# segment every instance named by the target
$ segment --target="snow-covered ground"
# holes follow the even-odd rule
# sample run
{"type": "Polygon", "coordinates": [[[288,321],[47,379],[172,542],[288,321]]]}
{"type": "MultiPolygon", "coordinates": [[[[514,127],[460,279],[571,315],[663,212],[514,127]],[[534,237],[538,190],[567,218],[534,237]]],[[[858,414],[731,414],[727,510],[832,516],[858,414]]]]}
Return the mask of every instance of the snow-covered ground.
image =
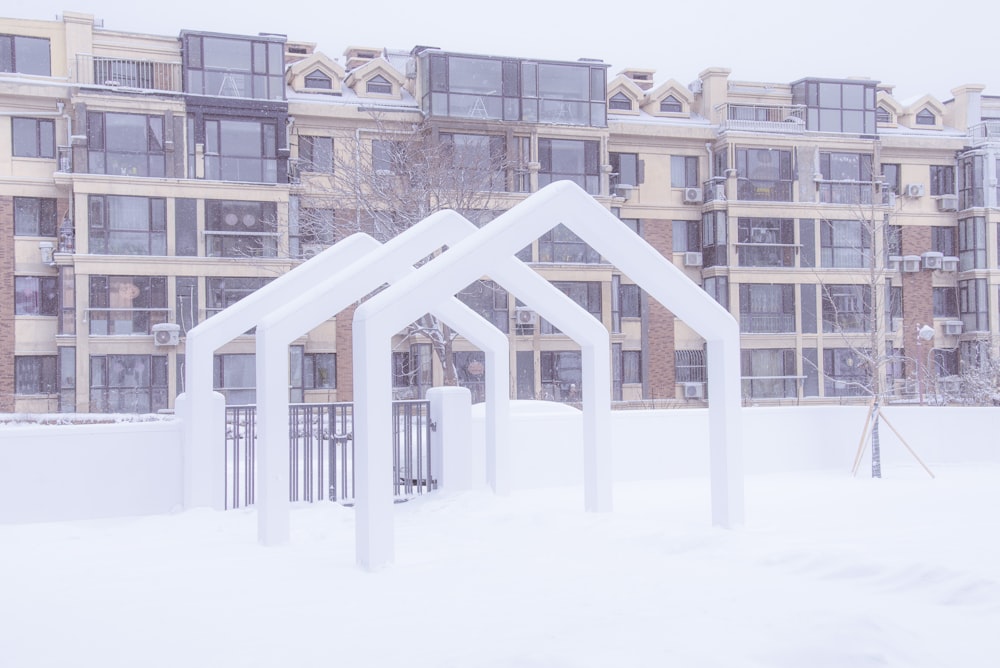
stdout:
{"type": "Polygon", "coordinates": [[[881,480],[828,472],[751,475],[746,480],[747,526],[737,531],[710,528],[708,479],[616,484],[614,513],[585,514],[581,488],[523,491],[497,498],[488,492],[438,493],[395,506],[396,564],[377,573],[364,572],[354,565],[354,510],[327,503],[294,507],[291,544],[273,549],[257,546],[255,511],[193,511],[144,518],[0,526],[0,665],[4,668],[65,667],[248,667],[345,666],[603,668],[623,666],[845,668],[874,666],[990,668],[1000,664],[1000,465],[934,466],[935,480],[916,465],[889,469],[881,480]]]}

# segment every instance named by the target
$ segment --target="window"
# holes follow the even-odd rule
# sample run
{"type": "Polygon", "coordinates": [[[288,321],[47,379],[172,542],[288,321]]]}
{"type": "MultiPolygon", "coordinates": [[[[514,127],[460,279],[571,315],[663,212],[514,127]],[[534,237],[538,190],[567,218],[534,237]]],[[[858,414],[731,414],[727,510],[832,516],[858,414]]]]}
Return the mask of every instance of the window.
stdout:
{"type": "Polygon", "coordinates": [[[956,289],[952,287],[933,287],[933,313],[934,317],[958,317],[959,313],[958,304],[958,297],[956,289]]]}
{"type": "Polygon", "coordinates": [[[422,62],[418,69],[422,78],[420,89],[425,92],[420,102],[422,110],[430,116],[444,116],[467,118],[606,127],[606,66],[602,64],[540,62],[450,54],[425,49],[419,56],[422,62]]]}
{"type": "Polygon", "coordinates": [[[669,95],[660,101],[660,111],[666,113],[682,113],[683,109],[682,105],[678,99],[673,95],[669,95]]]}
{"type": "Polygon", "coordinates": [[[166,200],[159,198],[90,195],[89,200],[89,251],[95,254],[128,255],[166,255],[166,200]]]}
{"type": "Polygon", "coordinates": [[[570,402],[580,401],[582,397],[582,376],[581,355],[580,351],[542,351],[540,354],[541,388],[543,400],[570,402]]]}
{"type": "Polygon", "coordinates": [[[56,277],[18,276],[15,280],[15,315],[40,316],[54,316],[58,314],[58,289],[56,277]]]}
{"type": "Polygon", "coordinates": [[[960,317],[964,325],[964,332],[975,332],[988,331],[988,326],[987,279],[980,278],[958,281],[958,293],[960,317]]]}
{"type": "Polygon", "coordinates": [[[619,287],[618,296],[620,312],[621,317],[628,318],[641,318],[641,290],[639,286],[635,284],[620,283],[619,287]]]}
{"type": "Polygon", "coordinates": [[[372,165],[376,174],[390,174],[401,173],[407,162],[407,147],[405,142],[374,139],[372,143],[372,165]]]}
{"type": "Polygon", "coordinates": [[[167,408],[168,376],[168,359],[166,355],[96,355],[90,357],[90,411],[97,413],[151,413],[167,408]]]}
{"type": "Polygon", "coordinates": [[[0,35],[0,72],[47,76],[51,76],[50,44],[49,39],[15,35],[0,35]]]}
{"type": "Polygon", "coordinates": [[[930,168],[930,184],[931,196],[939,196],[949,194],[956,194],[955,185],[955,170],[954,166],[946,165],[932,165],[930,168]]]}
{"type": "Polygon", "coordinates": [[[671,187],[677,188],[694,187],[699,186],[698,161],[698,157],[686,156],[671,156],[671,187]]]}
{"type": "Polygon", "coordinates": [[[410,346],[409,351],[397,351],[392,354],[394,399],[418,399],[423,397],[426,389],[432,385],[432,353],[430,344],[415,344],[410,346]]]}
{"type": "Polygon", "coordinates": [[[876,82],[835,81],[818,79],[805,79],[792,83],[792,104],[807,106],[806,128],[811,131],[828,132],[839,132],[857,134],[876,134],[876,82]]]}
{"type": "Polygon", "coordinates": [[[794,219],[748,218],[738,218],[738,233],[737,252],[740,266],[753,267],[794,267],[794,219]]]}
{"type": "Polygon", "coordinates": [[[560,223],[553,228],[543,234],[538,241],[538,262],[596,264],[601,262],[601,257],[599,253],[587,244],[568,228],[560,223]]]}
{"type": "Polygon", "coordinates": [[[372,94],[391,95],[393,91],[391,82],[379,73],[371,78],[366,83],[366,92],[372,94]]]}
{"type": "Polygon", "coordinates": [[[207,277],[206,282],[206,317],[213,315],[267,284],[270,279],[249,277],[238,278],[234,277],[207,277]]]}
{"type": "Polygon", "coordinates": [[[744,148],[738,148],[736,152],[736,168],[738,172],[738,196],[739,200],[762,201],[777,201],[788,202],[792,201],[793,176],[792,171],[792,154],[790,150],[744,148]]]}
{"type": "Polygon", "coordinates": [[[822,180],[819,185],[820,202],[839,204],[871,204],[873,185],[872,158],[871,154],[820,152],[820,169],[822,180]]]}
{"type": "Polygon", "coordinates": [[[937,120],[935,114],[925,108],[918,112],[915,117],[915,121],[917,125],[929,125],[931,126],[935,125],[937,120]]]}
{"type": "Polygon", "coordinates": [[[643,182],[642,164],[636,153],[621,153],[613,152],[609,154],[609,161],[611,166],[610,183],[611,195],[616,194],[615,190],[619,185],[638,186],[643,182]]]}
{"type": "Polygon", "coordinates": [[[716,301],[728,311],[729,309],[729,296],[728,277],[722,276],[717,277],[711,277],[705,278],[703,288],[716,301]]]}
{"type": "Polygon", "coordinates": [[[270,121],[218,119],[205,121],[205,178],[212,180],[241,181],[263,183],[277,183],[277,125],[270,121]]]}
{"type": "Polygon", "coordinates": [[[175,280],[176,312],[176,322],[180,327],[181,332],[185,334],[193,327],[198,324],[198,279],[194,277],[177,276],[175,280]]]}
{"type": "Polygon", "coordinates": [[[882,163],[881,167],[882,171],[882,190],[883,194],[887,193],[900,194],[901,190],[900,171],[900,165],[895,163],[882,163]]]}
{"type": "Polygon", "coordinates": [[[795,331],[795,308],[794,285],[748,284],[740,284],[740,330],[744,333],[787,333],[795,331]]]}
{"type": "Polygon", "coordinates": [[[609,99],[609,110],[620,110],[631,111],[633,108],[633,103],[631,98],[621,92],[618,92],[609,99]]]}
{"type": "MultiPolygon", "coordinates": [[[[959,375],[960,371],[959,354],[959,350],[953,349],[933,349],[933,374],[940,377],[959,375]]],[[[975,342],[960,342],[960,346],[966,343],[977,343],[975,342]]]]}
{"type": "Polygon", "coordinates": [[[304,353],[303,358],[303,383],[304,389],[336,389],[336,353],[304,353]]]}
{"type": "Polygon", "coordinates": [[[879,105],[876,110],[876,124],[888,124],[892,122],[892,116],[890,112],[885,106],[879,105]]]}
{"type": "Polygon", "coordinates": [[[42,236],[53,237],[57,235],[57,215],[56,200],[49,198],[14,197],[14,234],[21,236],[42,236]]]}
{"type": "Polygon", "coordinates": [[[985,184],[985,172],[984,155],[965,155],[959,161],[959,210],[984,206],[985,184]]]}
{"type": "Polygon", "coordinates": [[[182,34],[184,47],[182,51],[187,85],[185,93],[200,95],[278,100],[285,100],[284,63],[284,40],[251,39],[193,34],[182,34]]]}
{"type": "Polygon", "coordinates": [[[870,266],[872,258],[871,253],[871,228],[866,222],[858,220],[822,220],[821,225],[821,266],[828,268],[858,268],[870,266]]]}
{"type": "Polygon", "coordinates": [[[701,349],[695,350],[675,350],[675,380],[680,383],[685,382],[706,382],[707,375],[706,370],[705,352],[701,349]]]}
{"type": "Polygon", "coordinates": [[[507,291],[492,281],[481,280],[471,284],[456,295],[461,301],[505,333],[509,332],[508,297],[507,291]]]}
{"type": "Polygon", "coordinates": [[[486,363],[485,354],[480,351],[457,351],[454,353],[455,367],[459,386],[469,389],[471,394],[472,403],[481,403],[486,401],[486,390],[485,383],[486,363]]]}
{"type": "Polygon", "coordinates": [[[323,248],[332,245],[336,240],[336,211],[332,208],[304,207],[299,209],[298,216],[297,230],[290,230],[290,254],[294,257],[303,257],[307,259],[323,248]]]}
{"type": "Polygon", "coordinates": [[[621,378],[623,383],[628,384],[638,384],[642,383],[642,364],[641,351],[637,350],[622,350],[621,355],[621,378]]]}
{"type": "Polygon", "coordinates": [[[304,77],[304,83],[307,88],[327,90],[332,90],[332,81],[330,77],[318,70],[314,70],[304,77]]]}
{"type": "Polygon", "coordinates": [[[871,287],[866,285],[828,285],[822,287],[822,301],[823,333],[857,333],[870,331],[871,321],[871,287]]]}
{"type": "Polygon", "coordinates": [[[538,186],[542,187],[558,180],[570,180],[580,186],[588,193],[594,195],[600,194],[599,141],[594,141],[539,138],[538,144],[540,168],[538,176],[538,186]]]}
{"type": "Polygon", "coordinates": [[[256,400],[256,375],[255,354],[219,354],[214,356],[213,375],[213,388],[224,395],[227,405],[245,405],[254,404],[256,400]]]}
{"type": "Polygon", "coordinates": [[[959,220],[958,225],[958,245],[959,271],[965,271],[986,268],[986,227],[985,216],[976,216],[959,220]]]}
{"type": "Polygon", "coordinates": [[[299,135],[299,157],[303,170],[314,172],[330,173],[334,172],[333,153],[333,137],[327,137],[304,135],[299,135]]]}
{"type": "Polygon", "coordinates": [[[277,257],[276,203],[217,200],[207,200],[205,204],[206,210],[206,254],[211,257],[277,257]]]}
{"type": "Polygon", "coordinates": [[[90,301],[88,313],[90,335],[149,335],[153,325],[167,322],[169,310],[167,306],[166,278],[161,276],[111,276],[91,275],[90,280],[90,301]]]}
{"type": "Polygon", "coordinates": [[[728,234],[726,213],[722,210],[703,213],[702,226],[702,241],[703,267],[722,266],[727,266],[729,262],[728,258],[727,243],[728,234]]]}
{"type": "MultiPolygon", "coordinates": [[[[601,282],[567,281],[552,281],[552,285],[568,296],[585,310],[592,314],[597,320],[602,321],[602,305],[601,282]]],[[[559,330],[546,320],[541,319],[540,334],[560,334],[559,330]]]]}
{"type": "Polygon", "coordinates": [[[15,395],[23,395],[55,394],[58,390],[57,355],[46,355],[44,356],[15,356],[15,395]]]}
{"type": "Polygon", "coordinates": [[[104,112],[89,112],[87,116],[88,168],[90,173],[136,176],[162,177],[165,173],[164,132],[164,120],[162,116],[104,112]]]}
{"type": "Polygon", "coordinates": [[[440,137],[442,152],[442,158],[451,169],[447,176],[453,180],[455,189],[460,192],[485,192],[506,190],[505,165],[505,145],[504,138],[500,136],[469,134],[441,133],[440,137]]]}
{"type": "Polygon", "coordinates": [[[858,351],[847,348],[824,349],[824,395],[829,396],[864,396],[870,394],[871,375],[867,364],[862,354],[858,351]]]}
{"type": "Polygon", "coordinates": [[[55,120],[13,117],[12,122],[12,149],[14,157],[43,158],[55,158],[55,120]]]}
{"type": "Polygon", "coordinates": [[[797,396],[796,358],[795,349],[745,349],[741,351],[742,391],[744,396],[750,398],[781,398],[797,396]]]}
{"type": "Polygon", "coordinates": [[[671,222],[673,227],[672,252],[701,252],[701,238],[700,229],[701,225],[699,221],[693,221],[675,220],[671,222]]]}
{"type": "Polygon", "coordinates": [[[956,245],[956,229],[952,227],[934,226],[931,229],[932,236],[931,241],[931,250],[942,253],[945,256],[957,256],[956,245]]]}
{"type": "Polygon", "coordinates": [[[899,225],[886,224],[884,228],[885,256],[902,256],[902,227],[899,225]]]}

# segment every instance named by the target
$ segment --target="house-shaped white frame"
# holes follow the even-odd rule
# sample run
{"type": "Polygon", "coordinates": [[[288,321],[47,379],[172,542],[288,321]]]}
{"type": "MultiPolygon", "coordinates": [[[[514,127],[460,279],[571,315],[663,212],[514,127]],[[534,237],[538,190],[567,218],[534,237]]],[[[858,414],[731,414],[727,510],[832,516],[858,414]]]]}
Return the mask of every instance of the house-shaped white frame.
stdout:
{"type": "Polygon", "coordinates": [[[740,354],[738,325],[733,317],[670,262],[579,187],[568,181],[549,185],[359,307],[355,312],[354,331],[356,520],[357,562],[370,570],[393,561],[392,495],[386,472],[392,470],[389,449],[381,446],[391,441],[389,343],[396,331],[485,274],[495,279],[581,344],[583,350],[585,503],[588,510],[610,510],[610,365],[588,363],[589,353],[602,343],[607,358],[608,335],[578,338],[571,330],[582,324],[563,301],[546,292],[533,293],[534,285],[523,276],[502,275],[508,260],[529,243],[561,222],[705,339],[708,349],[710,452],[713,524],[726,527],[743,523],[742,454],[740,444],[740,354]]]}

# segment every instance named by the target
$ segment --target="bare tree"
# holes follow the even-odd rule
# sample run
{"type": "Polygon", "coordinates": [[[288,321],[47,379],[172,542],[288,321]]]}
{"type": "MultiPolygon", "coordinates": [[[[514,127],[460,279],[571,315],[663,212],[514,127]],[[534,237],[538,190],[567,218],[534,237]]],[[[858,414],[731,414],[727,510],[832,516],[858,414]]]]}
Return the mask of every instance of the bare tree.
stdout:
{"type": "MultiPolygon", "coordinates": [[[[415,122],[387,119],[384,115],[372,114],[365,128],[336,135],[329,173],[317,173],[310,164],[297,163],[298,178],[308,187],[289,229],[303,250],[307,244],[328,245],[353,233],[364,231],[383,243],[437,211],[452,209],[480,225],[497,216],[507,202],[499,194],[509,190],[507,181],[514,178],[507,165],[505,136],[501,135],[469,134],[442,132],[425,120],[415,122]]],[[[453,349],[457,333],[433,315],[427,314],[407,327],[405,340],[424,340],[430,344],[443,370],[443,382],[449,386],[457,383],[453,349]]]]}

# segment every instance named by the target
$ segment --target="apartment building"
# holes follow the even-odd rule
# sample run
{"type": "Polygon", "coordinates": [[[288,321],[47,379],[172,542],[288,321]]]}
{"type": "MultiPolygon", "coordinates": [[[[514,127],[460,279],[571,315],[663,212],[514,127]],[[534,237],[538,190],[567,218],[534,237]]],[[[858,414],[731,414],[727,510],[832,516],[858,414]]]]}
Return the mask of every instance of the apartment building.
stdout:
{"type": "MultiPolygon", "coordinates": [[[[626,222],[734,314],[742,329],[744,394],[749,401],[840,401],[869,394],[874,374],[881,389],[906,398],[960,384],[962,372],[997,352],[1000,101],[973,84],[954,89],[951,100],[897,101],[879,81],[806,78],[786,84],[733,81],[725,68],[706,68],[693,83],[654,82],[655,72],[630,68],[610,77],[606,63],[467,54],[420,46],[404,51],[350,46],[339,60],[280,34],[245,36],[186,30],[174,37],[139,34],[99,27],[90,15],[66,13],[56,21],[0,20],[0,266],[13,290],[0,293],[0,411],[144,412],[170,409],[183,386],[183,339],[188,329],[351,233],[364,231],[384,240],[437,207],[455,208],[481,225],[554,180],[571,179],[626,222]]],[[[706,396],[704,342],[565,228],[559,225],[518,255],[603,322],[611,334],[615,400],[697,403],[706,396]]],[[[575,343],[485,278],[460,296],[510,336],[513,397],[576,401],[581,396],[580,353],[575,343]]],[[[395,337],[392,368],[398,397],[417,397],[432,384],[456,381],[482,396],[484,356],[437,322],[422,322],[395,337]]],[[[290,347],[292,401],[351,400],[351,313],[345,311],[290,347]]],[[[232,404],[254,402],[253,332],[220,348],[215,360],[215,385],[232,404]]]]}

